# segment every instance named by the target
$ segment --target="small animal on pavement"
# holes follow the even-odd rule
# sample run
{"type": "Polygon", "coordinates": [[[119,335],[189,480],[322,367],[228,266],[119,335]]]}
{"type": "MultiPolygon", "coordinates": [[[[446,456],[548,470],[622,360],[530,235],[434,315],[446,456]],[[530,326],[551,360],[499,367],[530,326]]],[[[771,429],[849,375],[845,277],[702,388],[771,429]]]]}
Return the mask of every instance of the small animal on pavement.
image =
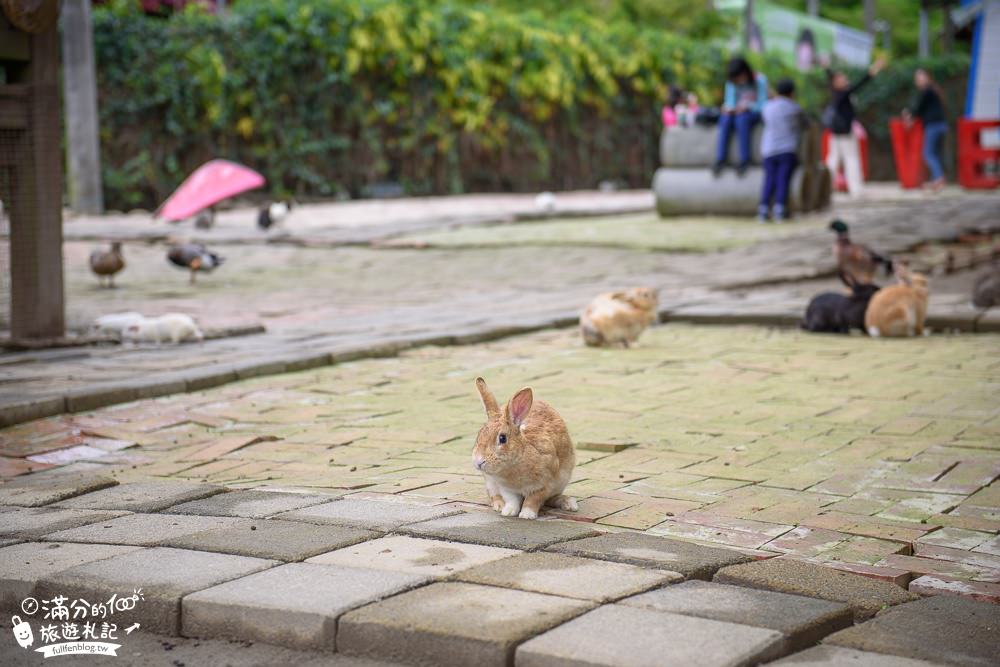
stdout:
{"type": "Polygon", "coordinates": [[[216,253],[208,249],[203,245],[195,243],[179,243],[170,247],[167,254],[167,258],[170,263],[180,268],[187,268],[190,272],[190,284],[196,284],[196,274],[200,272],[209,273],[224,263],[225,259],[216,253]]]}
{"type": "Polygon", "coordinates": [[[892,275],[893,266],[892,261],[864,245],[853,242],[850,238],[848,224],[838,219],[831,222],[828,228],[836,233],[837,237],[833,246],[833,252],[838,270],[851,276],[860,284],[871,284],[880,265],[884,268],[886,276],[892,275]]]}
{"type": "Polygon", "coordinates": [[[594,347],[605,346],[609,347],[618,346],[626,348],[635,343],[644,330],[658,320],[658,295],[655,289],[643,287],[636,287],[628,290],[601,294],[592,301],[583,312],[580,319],[581,333],[586,345],[594,347]]]}
{"type": "Polygon", "coordinates": [[[109,249],[98,248],[92,251],[89,260],[91,270],[99,278],[99,285],[105,286],[105,277],[107,280],[107,287],[114,288],[114,276],[125,268],[126,264],[122,252],[122,242],[112,242],[109,249]]]}

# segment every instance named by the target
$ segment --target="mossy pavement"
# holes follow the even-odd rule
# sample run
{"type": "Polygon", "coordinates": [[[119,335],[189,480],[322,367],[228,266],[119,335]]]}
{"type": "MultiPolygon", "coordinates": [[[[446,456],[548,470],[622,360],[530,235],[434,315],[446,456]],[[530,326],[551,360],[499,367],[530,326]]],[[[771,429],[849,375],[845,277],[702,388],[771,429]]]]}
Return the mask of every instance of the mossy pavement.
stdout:
{"type": "Polygon", "coordinates": [[[527,385],[559,410],[568,423],[578,451],[578,465],[568,492],[580,498],[580,512],[567,518],[740,549],[755,556],[788,554],[904,584],[915,575],[936,574],[995,587],[1000,580],[1000,490],[1000,406],[995,399],[1000,379],[1000,335],[962,335],[895,341],[804,334],[749,326],[723,328],[670,324],[649,331],[634,350],[596,350],[583,347],[574,331],[549,332],[472,346],[416,349],[393,359],[362,360],[317,370],[244,381],[211,390],[144,401],[21,425],[0,432],[5,452],[41,463],[112,472],[120,481],[167,478],[232,486],[386,494],[485,505],[482,477],[470,466],[470,450],[483,417],[472,379],[481,373],[502,398],[527,385]]]}

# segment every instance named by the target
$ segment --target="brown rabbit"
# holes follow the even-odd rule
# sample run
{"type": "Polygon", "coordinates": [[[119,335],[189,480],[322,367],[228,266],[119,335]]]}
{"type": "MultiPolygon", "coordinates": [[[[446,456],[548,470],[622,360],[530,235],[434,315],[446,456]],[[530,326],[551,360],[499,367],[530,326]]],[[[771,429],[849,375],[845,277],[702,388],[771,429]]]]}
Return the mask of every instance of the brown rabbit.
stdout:
{"type": "Polygon", "coordinates": [[[896,271],[901,283],[886,287],[876,292],[869,303],[865,313],[865,327],[871,337],[902,337],[923,335],[928,301],[928,282],[925,275],[913,272],[901,266],[896,271]]]}
{"type": "Polygon", "coordinates": [[[502,411],[484,379],[476,378],[476,385],[486,411],[487,420],[478,434],[473,453],[474,466],[484,474],[487,492],[494,510],[505,516],[518,516],[525,519],[536,519],[543,504],[570,511],[578,511],[576,499],[561,494],[570,480],[575,461],[575,453],[565,422],[552,407],[540,400],[534,401],[531,388],[520,389],[502,411]]]}
{"type": "Polygon", "coordinates": [[[601,294],[591,302],[581,316],[581,332],[585,343],[589,346],[616,346],[628,347],[635,342],[643,331],[657,320],[658,297],[656,290],[649,288],[634,288],[626,291],[601,294]]]}

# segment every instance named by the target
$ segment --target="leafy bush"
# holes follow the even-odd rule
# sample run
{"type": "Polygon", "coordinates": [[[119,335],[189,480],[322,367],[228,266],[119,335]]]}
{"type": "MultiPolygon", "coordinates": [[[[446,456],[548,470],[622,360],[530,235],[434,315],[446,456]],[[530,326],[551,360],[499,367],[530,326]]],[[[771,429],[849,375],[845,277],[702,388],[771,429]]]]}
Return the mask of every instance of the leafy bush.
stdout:
{"type": "MultiPolygon", "coordinates": [[[[613,20],[575,10],[547,13],[454,0],[402,3],[386,0],[241,0],[222,18],[192,7],[166,20],[143,15],[130,0],[117,0],[94,10],[106,199],[111,207],[156,206],[194,168],[212,157],[227,157],[261,170],[274,193],[299,196],[362,196],[383,181],[399,182],[411,194],[590,188],[606,178],[645,188],[656,166],[659,113],[669,82],[697,93],[705,104],[719,101],[726,53],[709,42],[691,40],[624,17],[613,20]]],[[[797,75],[802,100],[815,108],[824,96],[820,78],[797,75]]],[[[788,71],[776,61],[759,61],[774,81],[788,71]]]]}
{"type": "Polygon", "coordinates": [[[608,23],[587,16],[555,16],[441,2],[432,6],[383,0],[244,0],[222,19],[190,9],[167,20],[145,17],[125,1],[95,10],[95,34],[108,202],[115,206],[149,206],[161,200],[193,167],[214,156],[230,157],[263,171],[274,191],[302,196],[359,195],[381,180],[399,181],[411,194],[593,187],[604,178],[644,187],[656,165],[658,115],[669,81],[713,98],[724,55],[721,49],[622,21],[608,23]]]}

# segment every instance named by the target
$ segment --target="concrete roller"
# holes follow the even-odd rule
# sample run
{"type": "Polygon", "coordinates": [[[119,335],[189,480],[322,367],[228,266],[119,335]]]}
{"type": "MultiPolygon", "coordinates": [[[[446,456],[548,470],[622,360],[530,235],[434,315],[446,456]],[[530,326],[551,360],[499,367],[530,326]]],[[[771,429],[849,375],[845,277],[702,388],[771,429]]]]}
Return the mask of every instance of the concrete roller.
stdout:
{"type": "MultiPolygon", "coordinates": [[[[756,215],[763,183],[764,173],[762,168],[752,167],[741,177],[733,170],[727,169],[716,179],[708,168],[688,169],[661,168],[656,171],[652,185],[656,200],[657,211],[661,217],[706,214],[741,215],[756,215]]],[[[814,199],[814,177],[816,170],[797,169],[793,177],[790,190],[789,207],[792,212],[809,211],[814,199]]]]}
{"type": "MultiPolygon", "coordinates": [[[[718,126],[675,127],[666,128],[661,134],[660,145],[660,159],[663,166],[674,168],[710,167],[714,163],[718,136],[718,126]]],[[[821,131],[818,124],[810,122],[802,132],[798,153],[801,164],[811,164],[819,160],[821,131]]],[[[760,142],[763,125],[759,123],[753,129],[751,145],[751,163],[761,165],[760,142]]],[[[731,166],[738,162],[738,142],[734,132],[729,148],[728,162],[731,166]]]]}

